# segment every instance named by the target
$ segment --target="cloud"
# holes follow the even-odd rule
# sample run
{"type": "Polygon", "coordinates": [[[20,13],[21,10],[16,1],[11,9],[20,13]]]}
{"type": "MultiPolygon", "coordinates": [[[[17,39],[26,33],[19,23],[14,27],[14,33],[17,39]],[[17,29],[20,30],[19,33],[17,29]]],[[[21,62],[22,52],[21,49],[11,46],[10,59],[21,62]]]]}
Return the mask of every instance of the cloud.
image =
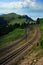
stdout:
{"type": "Polygon", "coordinates": [[[24,0],[25,3],[26,1],[27,6],[28,6],[32,9],[36,9],[43,10],[43,4],[40,4],[35,1],[37,0],[24,0]]]}
{"type": "Polygon", "coordinates": [[[1,4],[0,8],[21,8],[26,6],[28,4],[24,1],[16,1],[18,2],[14,1],[16,2],[8,2],[10,3],[6,2],[0,2],[0,6],[1,4]]]}
{"type": "Polygon", "coordinates": [[[23,6],[22,3],[23,2],[9,2],[11,3],[4,2],[0,2],[0,6],[1,4],[0,8],[19,8],[23,6]]]}
{"type": "Polygon", "coordinates": [[[33,0],[23,0],[23,1],[11,2],[7,3],[9,2],[0,2],[0,8],[7,8],[7,9],[11,8],[9,9],[14,8],[20,8],[28,6],[29,7],[35,9],[43,9],[42,5],[41,5],[35,2],[37,1],[33,0]]]}
{"type": "Polygon", "coordinates": [[[34,9],[39,10],[43,10],[43,4],[41,5],[36,2],[36,0],[19,0],[19,1],[7,2],[0,2],[0,12],[4,12],[2,13],[9,12],[13,12],[18,11],[19,13],[20,9],[22,10],[23,7],[28,7],[34,10],[34,9]],[[15,11],[15,9],[16,9],[16,10],[15,11]]]}

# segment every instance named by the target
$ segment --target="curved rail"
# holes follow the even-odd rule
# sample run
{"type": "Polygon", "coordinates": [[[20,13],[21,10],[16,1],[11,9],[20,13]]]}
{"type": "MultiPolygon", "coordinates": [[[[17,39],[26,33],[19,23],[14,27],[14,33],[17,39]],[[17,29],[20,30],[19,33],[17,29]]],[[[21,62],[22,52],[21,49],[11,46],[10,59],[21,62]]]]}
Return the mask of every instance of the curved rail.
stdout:
{"type": "Polygon", "coordinates": [[[6,57],[0,60],[0,65],[7,65],[5,64],[9,62],[13,59],[14,59],[20,54],[28,48],[28,46],[32,45],[35,40],[37,39],[39,31],[37,29],[37,31],[33,39],[29,42],[17,50],[12,53],[6,57]]]}

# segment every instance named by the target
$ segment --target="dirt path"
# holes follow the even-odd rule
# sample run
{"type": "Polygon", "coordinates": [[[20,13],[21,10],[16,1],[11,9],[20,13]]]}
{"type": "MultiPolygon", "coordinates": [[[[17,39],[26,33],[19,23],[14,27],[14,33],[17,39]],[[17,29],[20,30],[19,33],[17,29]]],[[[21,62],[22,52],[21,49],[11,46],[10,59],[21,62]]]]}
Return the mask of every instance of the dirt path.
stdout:
{"type": "Polygon", "coordinates": [[[37,28],[35,32],[35,36],[33,36],[33,38],[28,42],[20,48],[13,52],[7,56],[1,59],[0,62],[1,65],[6,65],[6,62],[8,64],[11,60],[11,63],[13,58],[14,60],[17,56],[21,56],[19,55],[24,53],[22,52],[26,52],[24,51],[28,49],[27,48],[33,44],[33,42],[37,40],[39,32],[37,28]]]}
{"type": "MultiPolygon", "coordinates": [[[[25,38],[26,40],[26,35],[24,39],[24,36],[23,39],[18,42],[11,45],[10,44],[10,48],[8,45],[8,48],[7,46],[5,50],[5,47],[3,52],[3,48],[0,53],[2,53],[0,55],[0,59],[9,54],[10,53],[11,53],[17,49],[18,49],[20,45],[20,47],[27,42],[26,41],[25,38]],[[2,57],[1,58],[1,56],[2,56],[2,57]]],[[[28,33],[27,36],[29,39],[30,34],[29,36],[30,32],[28,29],[28,33]]]]}
{"type": "Polygon", "coordinates": [[[1,53],[13,47],[14,46],[18,45],[17,44],[27,38],[25,37],[29,35],[29,29],[27,30],[28,34],[26,34],[21,38],[14,42],[10,42],[12,43],[7,46],[0,48],[0,53],[1,53]]]}
{"type": "Polygon", "coordinates": [[[11,54],[0,61],[0,65],[7,65],[5,64],[9,62],[13,60],[11,59],[15,59],[19,54],[20,57],[20,54],[24,52],[28,47],[29,45],[30,47],[33,43],[33,42],[37,40],[38,34],[39,33],[38,29],[35,35],[32,40],[19,49],[11,54]]]}
{"type": "MultiPolygon", "coordinates": [[[[34,62],[35,64],[37,60],[36,59],[36,55],[37,55],[42,52],[39,52],[42,50],[36,51],[32,51],[32,48],[30,52],[28,50],[28,54],[25,56],[24,57],[25,59],[20,61],[19,65],[35,65],[34,62]]],[[[40,32],[39,30],[38,36],[35,42],[34,43],[34,44],[38,44],[37,43],[40,37],[40,32]]],[[[36,63],[36,65],[37,65],[37,64],[36,63]]],[[[39,65],[40,65],[40,64],[39,63],[39,65]]]]}
{"type": "MultiPolygon", "coordinates": [[[[4,50],[0,55],[0,59],[4,58],[15,51],[16,50],[20,48],[27,43],[27,41],[31,40],[31,37],[32,39],[35,33],[33,35],[33,32],[31,30],[30,32],[28,28],[27,32],[27,36],[28,35],[26,40],[26,38],[21,41],[22,42],[17,43],[17,45],[13,46],[12,47],[7,49],[7,51],[5,48],[5,52],[4,50]],[[31,34],[32,34],[32,35],[31,36],[31,34]]],[[[36,31],[35,29],[34,32],[36,31]]]]}
{"type": "Polygon", "coordinates": [[[35,65],[43,65],[43,57],[42,58],[41,57],[35,65]]]}

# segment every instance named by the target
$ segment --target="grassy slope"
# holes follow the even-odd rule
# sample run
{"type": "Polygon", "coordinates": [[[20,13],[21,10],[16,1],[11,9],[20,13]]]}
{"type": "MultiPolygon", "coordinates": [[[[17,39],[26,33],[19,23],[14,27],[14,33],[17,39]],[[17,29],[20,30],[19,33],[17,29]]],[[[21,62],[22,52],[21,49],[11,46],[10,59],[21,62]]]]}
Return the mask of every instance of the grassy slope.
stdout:
{"type": "MultiPolygon", "coordinates": [[[[37,60],[36,64],[40,58],[43,57],[43,19],[40,19],[40,24],[38,25],[40,30],[41,36],[39,40],[40,45],[42,41],[42,45],[37,46],[33,46],[32,51],[33,49],[33,53],[35,51],[36,54],[38,51],[39,53],[35,56],[36,61],[37,60]],[[39,52],[39,51],[40,51],[40,52],[39,52]]],[[[33,64],[32,63],[32,65],[33,65],[33,64]]]]}
{"type": "Polygon", "coordinates": [[[9,42],[15,41],[16,40],[20,38],[24,35],[25,31],[25,29],[18,29],[20,28],[16,29],[8,34],[4,36],[1,38],[0,39],[0,46],[6,45],[10,43],[9,42]]]}
{"type": "Polygon", "coordinates": [[[4,18],[4,20],[9,21],[9,24],[13,25],[15,23],[20,23],[20,24],[27,21],[26,20],[25,18],[21,18],[21,19],[17,17],[21,16],[14,13],[10,13],[8,14],[7,14],[0,16],[4,18]]]}
{"type": "MultiPolygon", "coordinates": [[[[41,34],[40,43],[43,42],[43,19],[41,19],[40,22],[39,26],[41,34]]],[[[43,45],[42,46],[43,48],[43,45]]]]}
{"type": "Polygon", "coordinates": [[[26,22],[26,19],[24,18],[22,19],[18,19],[10,21],[9,24],[14,25],[12,24],[18,23],[22,24],[22,23],[26,22]]]}
{"type": "MultiPolygon", "coordinates": [[[[5,20],[10,23],[7,23],[12,25],[14,24],[17,23],[23,24],[21,23],[26,22],[26,18],[22,16],[21,17],[23,18],[19,18],[20,16],[20,15],[13,13],[8,13],[10,14],[5,14],[1,16],[0,17],[3,17],[4,19],[5,20]]],[[[31,19],[31,18],[30,17],[30,19],[31,19]]],[[[28,21],[29,23],[29,20],[28,21]]]]}
{"type": "MultiPolygon", "coordinates": [[[[17,29],[13,31],[1,38],[0,39],[0,46],[6,45],[7,44],[12,41],[14,41],[18,39],[24,35],[25,31],[24,29],[17,29]]],[[[21,16],[14,13],[8,13],[10,14],[5,14],[1,16],[0,17],[3,17],[5,21],[6,20],[10,26],[10,23],[12,25],[16,23],[18,23],[23,24],[21,23],[26,22],[26,18],[21,18],[21,19],[17,17],[21,16]]],[[[29,23],[29,20],[28,21],[29,23]]]]}
{"type": "MultiPolygon", "coordinates": [[[[41,44],[42,41],[43,43],[43,19],[40,19],[40,24],[38,25],[40,30],[41,38],[40,36],[39,43],[41,44]]],[[[40,44],[39,46],[35,47],[33,47],[34,50],[38,50],[43,49],[43,45],[41,46],[40,44]]]]}
{"type": "MultiPolygon", "coordinates": [[[[39,58],[43,57],[43,45],[40,45],[35,47],[34,45],[32,49],[34,51],[36,51],[36,54],[39,50],[40,52],[36,57],[36,58],[40,57],[39,58]]],[[[39,43],[41,44],[41,42],[43,42],[43,19],[40,19],[40,24],[38,25],[40,30],[41,36],[39,40],[39,43]]],[[[43,44],[43,43],[42,43],[42,44],[43,44]]]]}
{"type": "MultiPolygon", "coordinates": [[[[18,29],[20,28],[16,29],[8,34],[4,36],[1,38],[0,39],[0,46],[6,45],[10,43],[9,42],[15,41],[16,40],[22,37],[25,33],[25,29],[18,29]]],[[[19,19],[18,17],[20,16],[14,13],[8,13],[10,14],[5,14],[0,17],[2,17],[7,21],[9,20],[9,22],[8,24],[10,25],[11,24],[12,25],[16,23],[20,23],[20,24],[26,21],[25,18],[19,19]],[[10,19],[11,19],[10,21],[9,19],[10,19]]]]}

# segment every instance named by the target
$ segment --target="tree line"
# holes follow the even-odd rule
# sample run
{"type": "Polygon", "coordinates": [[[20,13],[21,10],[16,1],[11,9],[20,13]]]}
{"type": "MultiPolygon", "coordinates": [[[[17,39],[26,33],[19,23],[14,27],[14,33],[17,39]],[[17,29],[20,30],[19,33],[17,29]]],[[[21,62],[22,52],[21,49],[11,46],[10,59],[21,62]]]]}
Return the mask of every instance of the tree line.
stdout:
{"type": "MultiPolygon", "coordinates": [[[[29,21],[28,23],[26,19],[26,22],[22,23],[23,24],[17,23],[16,23],[12,25],[10,24],[9,26],[8,21],[4,20],[4,18],[2,17],[0,17],[0,36],[2,36],[9,33],[10,32],[17,28],[22,28],[23,29],[30,26],[29,21]]],[[[39,24],[39,19],[37,19],[36,23],[39,24]]],[[[31,25],[33,25],[32,23],[31,25]]]]}
{"type": "Polygon", "coordinates": [[[4,21],[4,23],[0,25],[0,36],[2,36],[9,33],[10,32],[17,28],[21,28],[22,29],[26,28],[29,24],[24,22],[25,23],[19,24],[21,23],[16,23],[12,25],[10,23],[10,25],[6,23],[8,22],[5,23],[4,21]]]}

